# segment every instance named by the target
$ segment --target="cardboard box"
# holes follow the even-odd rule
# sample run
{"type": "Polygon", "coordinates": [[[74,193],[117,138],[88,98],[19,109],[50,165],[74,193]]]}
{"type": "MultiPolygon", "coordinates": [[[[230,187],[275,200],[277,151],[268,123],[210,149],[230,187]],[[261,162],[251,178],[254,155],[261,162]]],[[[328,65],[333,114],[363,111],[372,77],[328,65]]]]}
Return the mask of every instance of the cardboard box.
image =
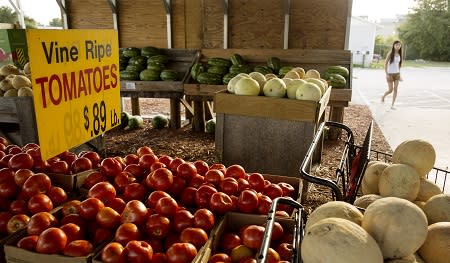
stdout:
{"type": "Polygon", "coordinates": [[[46,174],[51,178],[52,184],[60,187],[69,192],[77,192],[82,186],[84,182],[84,181],[90,173],[98,171],[98,169],[92,169],[90,170],[89,170],[74,174],[56,174],[50,173],[46,174]]]}
{"type": "MultiPolygon", "coordinates": [[[[267,216],[263,215],[247,214],[231,212],[226,214],[217,226],[216,230],[210,238],[211,242],[206,246],[205,251],[201,259],[193,262],[198,263],[207,263],[211,256],[215,254],[219,249],[219,244],[221,237],[224,232],[233,232],[237,233],[242,226],[252,224],[256,224],[261,225],[267,223],[267,216]]],[[[277,218],[276,221],[280,223],[284,229],[294,229],[295,223],[292,218],[277,218]]]]}
{"type": "Polygon", "coordinates": [[[26,29],[0,29],[0,66],[8,64],[13,64],[22,69],[23,69],[24,65],[29,61],[27,44],[26,35],[26,29]]]}

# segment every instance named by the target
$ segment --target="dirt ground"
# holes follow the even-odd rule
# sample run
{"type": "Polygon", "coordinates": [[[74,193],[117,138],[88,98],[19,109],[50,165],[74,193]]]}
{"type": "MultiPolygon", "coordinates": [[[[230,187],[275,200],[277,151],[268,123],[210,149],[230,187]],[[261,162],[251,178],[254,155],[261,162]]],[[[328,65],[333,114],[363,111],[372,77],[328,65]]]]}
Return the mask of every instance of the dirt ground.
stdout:
{"type": "MultiPolygon", "coordinates": [[[[135,153],[138,148],[145,145],[151,147],[154,152],[159,155],[165,154],[174,157],[180,157],[187,161],[203,160],[210,164],[220,162],[217,158],[215,153],[214,134],[210,134],[201,132],[193,132],[190,123],[177,130],[166,128],[160,130],[152,129],[150,119],[144,118],[144,128],[133,130],[117,130],[109,131],[106,135],[105,155],[110,156],[124,156],[129,153],[135,153]]],[[[344,124],[349,126],[354,134],[355,141],[357,145],[361,145],[372,117],[368,107],[363,105],[351,105],[345,109],[344,124]]],[[[335,171],[338,166],[342,154],[341,150],[342,140],[334,141],[325,140],[322,153],[322,157],[319,169],[320,174],[329,178],[335,178],[335,171]]],[[[140,99],[140,107],[141,115],[146,116],[153,115],[157,113],[168,114],[169,110],[169,100],[165,99],[140,99]]],[[[321,204],[331,200],[331,195],[330,191],[320,186],[312,185],[309,191],[308,199],[303,202],[309,211],[321,204]]],[[[372,144],[372,149],[391,154],[392,150],[375,122],[373,131],[372,144]]],[[[124,111],[131,112],[130,100],[125,99],[124,111]]]]}

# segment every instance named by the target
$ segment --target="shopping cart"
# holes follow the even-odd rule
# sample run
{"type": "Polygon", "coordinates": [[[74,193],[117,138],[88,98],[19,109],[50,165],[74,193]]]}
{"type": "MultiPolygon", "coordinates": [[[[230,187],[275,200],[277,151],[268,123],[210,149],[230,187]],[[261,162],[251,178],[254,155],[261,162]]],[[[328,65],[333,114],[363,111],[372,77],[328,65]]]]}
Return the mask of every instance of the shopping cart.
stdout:
{"type": "Polygon", "coordinates": [[[279,197],[273,200],[267,216],[266,228],[264,234],[262,242],[261,247],[256,257],[257,263],[265,263],[267,258],[267,254],[270,246],[271,237],[272,237],[273,226],[276,219],[275,215],[278,204],[286,204],[294,207],[295,211],[293,218],[294,222],[293,237],[293,244],[292,242],[293,250],[292,263],[301,263],[301,258],[300,247],[304,234],[304,228],[306,220],[306,214],[301,204],[289,198],[279,197]]]}
{"type": "MultiPolygon", "coordinates": [[[[300,174],[301,178],[308,182],[325,186],[332,189],[332,200],[344,201],[352,204],[356,198],[365,170],[369,161],[378,161],[391,162],[392,155],[371,149],[371,145],[373,125],[373,121],[370,122],[363,144],[359,146],[355,144],[353,133],[349,127],[341,123],[327,121],[322,123],[319,127],[300,168],[300,174]],[[339,128],[346,131],[344,143],[342,151],[341,159],[337,168],[335,178],[326,178],[315,175],[309,172],[311,169],[314,154],[322,144],[324,132],[330,127],[339,128]]],[[[431,172],[427,175],[427,178],[442,187],[442,193],[445,189],[447,180],[450,176],[450,172],[439,168],[433,168],[431,172]]]]}

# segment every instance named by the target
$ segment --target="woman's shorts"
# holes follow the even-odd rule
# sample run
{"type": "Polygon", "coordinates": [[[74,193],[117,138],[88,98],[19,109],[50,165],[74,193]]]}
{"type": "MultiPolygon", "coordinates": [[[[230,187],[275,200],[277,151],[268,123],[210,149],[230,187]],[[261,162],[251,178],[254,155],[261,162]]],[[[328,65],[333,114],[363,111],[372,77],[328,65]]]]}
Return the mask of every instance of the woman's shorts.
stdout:
{"type": "Polygon", "coordinates": [[[387,76],[387,80],[390,81],[399,81],[400,79],[400,73],[389,73],[387,76]]]}

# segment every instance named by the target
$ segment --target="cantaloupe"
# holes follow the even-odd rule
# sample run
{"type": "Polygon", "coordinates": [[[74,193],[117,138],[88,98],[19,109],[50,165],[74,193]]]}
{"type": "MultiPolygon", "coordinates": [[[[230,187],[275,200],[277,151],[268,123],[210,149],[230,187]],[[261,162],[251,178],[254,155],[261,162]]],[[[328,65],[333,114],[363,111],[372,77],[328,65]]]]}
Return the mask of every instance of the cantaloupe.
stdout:
{"type": "Polygon", "coordinates": [[[308,69],[310,70],[307,70],[304,77],[305,79],[310,78],[314,78],[321,79],[320,74],[317,70],[313,69],[308,69]]]}
{"type": "Polygon", "coordinates": [[[301,79],[304,79],[305,74],[305,70],[301,67],[295,67],[291,70],[297,72],[301,79]]]}
{"type": "Polygon", "coordinates": [[[420,248],[418,252],[421,257],[428,263],[446,263],[450,262],[450,222],[440,222],[433,224],[428,227],[428,234],[426,240],[420,248]]]}
{"type": "Polygon", "coordinates": [[[357,224],[345,219],[339,218],[327,218],[319,221],[310,227],[306,232],[301,245],[301,256],[304,263],[318,263],[322,262],[345,263],[383,263],[383,257],[379,247],[373,238],[363,229],[357,224]]]}
{"type": "Polygon", "coordinates": [[[381,175],[385,168],[389,166],[390,165],[384,162],[379,161],[375,163],[374,163],[366,168],[363,177],[361,184],[361,188],[362,192],[364,195],[371,194],[379,194],[378,183],[379,183],[379,179],[381,175]]]}
{"type": "Polygon", "coordinates": [[[419,207],[407,200],[395,197],[386,197],[377,200],[370,204],[365,211],[361,226],[375,239],[380,247],[385,259],[399,259],[410,255],[416,252],[424,242],[427,235],[427,229],[428,225],[426,215],[419,207]]]}
{"type": "Polygon", "coordinates": [[[409,256],[399,259],[393,259],[385,260],[384,263],[415,263],[417,262],[415,256],[413,255],[409,255],[409,256]]]}
{"type": "Polygon", "coordinates": [[[362,208],[366,208],[372,203],[376,200],[383,198],[382,196],[375,194],[368,194],[356,198],[354,202],[354,206],[362,208]]]}
{"type": "Polygon", "coordinates": [[[292,70],[288,72],[284,75],[283,79],[284,78],[299,79],[301,79],[300,75],[295,71],[292,70]]]}
{"type": "Polygon", "coordinates": [[[450,222],[450,194],[440,194],[432,197],[426,202],[423,209],[428,219],[428,222],[430,225],[439,222],[450,222]]]}
{"type": "Polygon", "coordinates": [[[421,177],[420,182],[419,191],[415,201],[421,201],[425,202],[431,197],[442,193],[440,187],[431,181],[425,178],[421,177]]]}
{"type": "Polygon", "coordinates": [[[421,210],[422,208],[422,212],[424,210],[425,202],[421,201],[414,201],[413,203],[417,205],[421,210]]]}
{"type": "Polygon", "coordinates": [[[418,195],[420,183],[420,176],[414,168],[406,164],[392,164],[385,168],[379,178],[379,182],[378,186],[380,195],[384,197],[389,197],[387,196],[403,198],[412,201],[414,201],[418,195]]]}
{"type": "Polygon", "coordinates": [[[436,157],[436,154],[433,146],[428,142],[424,140],[418,139],[413,140],[407,140],[398,145],[394,151],[392,158],[392,163],[398,163],[407,164],[411,166],[418,171],[420,176],[424,177],[430,172],[434,165],[436,157]]]}
{"type": "Polygon", "coordinates": [[[363,214],[354,206],[346,202],[340,201],[331,201],[317,207],[309,216],[305,226],[305,230],[308,230],[310,226],[319,221],[323,219],[332,217],[341,218],[348,220],[360,225],[363,217],[363,214]]]}

